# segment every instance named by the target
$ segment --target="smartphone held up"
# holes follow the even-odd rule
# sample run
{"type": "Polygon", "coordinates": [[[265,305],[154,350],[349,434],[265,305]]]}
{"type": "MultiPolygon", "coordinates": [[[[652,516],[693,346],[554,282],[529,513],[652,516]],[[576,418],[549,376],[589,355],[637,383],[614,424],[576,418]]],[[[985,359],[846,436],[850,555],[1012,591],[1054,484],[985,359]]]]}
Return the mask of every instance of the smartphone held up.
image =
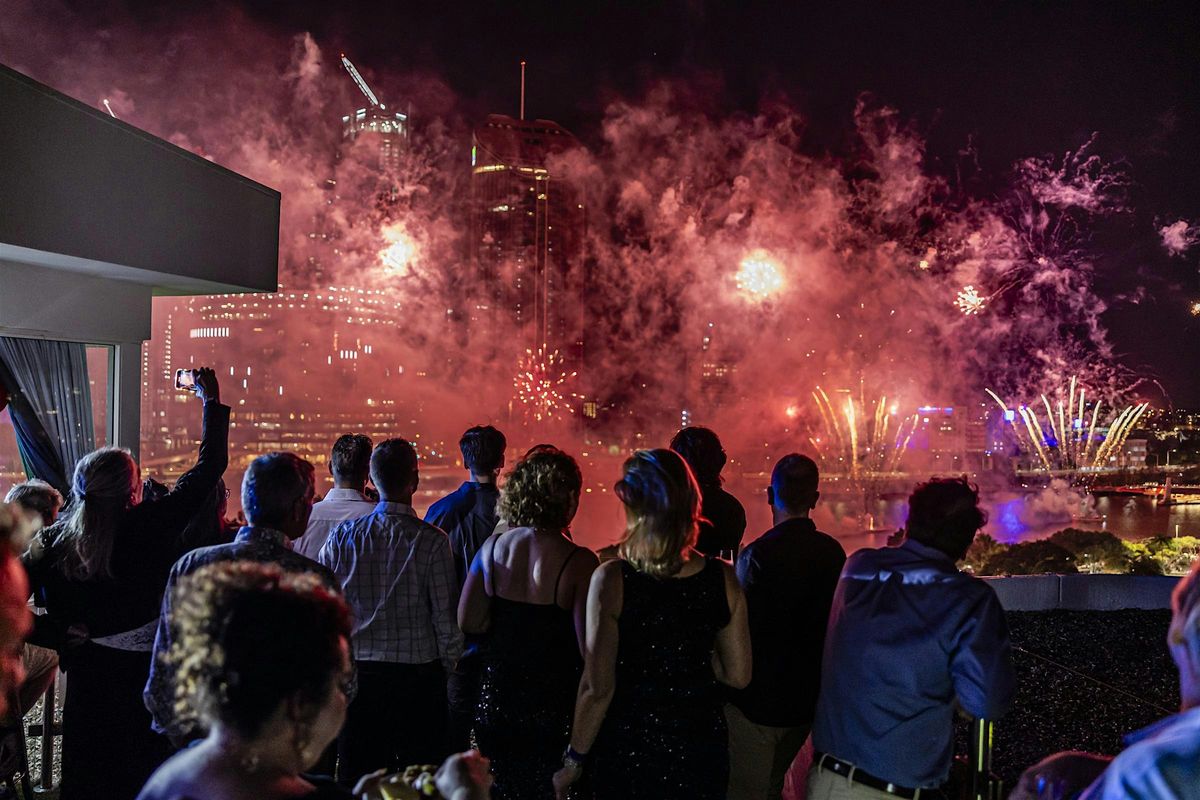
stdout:
{"type": "Polygon", "coordinates": [[[176,369],[174,383],[176,390],[186,390],[194,393],[197,389],[196,382],[196,376],[197,370],[189,369],[176,369]]]}

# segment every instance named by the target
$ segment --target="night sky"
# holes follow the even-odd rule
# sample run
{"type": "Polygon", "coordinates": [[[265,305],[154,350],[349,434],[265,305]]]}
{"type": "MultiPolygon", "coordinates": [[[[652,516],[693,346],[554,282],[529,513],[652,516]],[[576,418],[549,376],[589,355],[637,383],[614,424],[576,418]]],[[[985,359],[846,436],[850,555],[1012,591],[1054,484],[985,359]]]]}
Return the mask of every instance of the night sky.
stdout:
{"type": "MultiPolygon", "coordinates": [[[[805,148],[840,153],[851,145],[851,116],[858,94],[868,91],[909,118],[928,140],[928,157],[935,171],[951,173],[961,150],[973,144],[984,173],[1001,179],[1017,157],[1072,151],[1097,132],[1099,154],[1128,163],[1134,182],[1129,201],[1135,211],[1096,234],[1103,253],[1096,285],[1111,304],[1105,319],[1121,361],[1161,382],[1175,406],[1200,407],[1200,360],[1195,353],[1200,320],[1188,314],[1189,300],[1200,300],[1200,247],[1173,259],[1160,247],[1155,230],[1165,223],[1200,218],[1200,3],[830,3],[438,3],[364,2],[345,4],[306,1],[289,3],[244,2],[237,5],[253,22],[287,32],[310,31],[324,49],[345,50],[367,75],[424,71],[441,76],[459,97],[461,112],[481,118],[489,112],[517,113],[519,60],[529,61],[527,116],[552,118],[593,142],[604,106],[615,96],[637,96],[658,78],[682,78],[699,88],[695,97],[713,116],[752,112],[765,101],[786,100],[807,118],[805,148]]],[[[135,18],[147,24],[213,13],[212,4],[183,0],[169,4],[69,3],[80,17],[102,25],[135,18]]],[[[1147,386],[1146,398],[1161,402],[1158,392],[1147,386]]]]}

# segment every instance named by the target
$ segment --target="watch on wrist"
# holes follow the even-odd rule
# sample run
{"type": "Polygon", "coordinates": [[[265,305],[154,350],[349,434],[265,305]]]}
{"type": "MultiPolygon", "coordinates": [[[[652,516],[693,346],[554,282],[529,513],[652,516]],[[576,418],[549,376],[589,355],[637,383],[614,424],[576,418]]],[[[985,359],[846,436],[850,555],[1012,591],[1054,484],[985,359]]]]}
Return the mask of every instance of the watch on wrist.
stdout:
{"type": "Polygon", "coordinates": [[[582,754],[572,748],[569,744],[563,755],[563,763],[564,767],[583,770],[586,760],[586,754],[582,754]]]}

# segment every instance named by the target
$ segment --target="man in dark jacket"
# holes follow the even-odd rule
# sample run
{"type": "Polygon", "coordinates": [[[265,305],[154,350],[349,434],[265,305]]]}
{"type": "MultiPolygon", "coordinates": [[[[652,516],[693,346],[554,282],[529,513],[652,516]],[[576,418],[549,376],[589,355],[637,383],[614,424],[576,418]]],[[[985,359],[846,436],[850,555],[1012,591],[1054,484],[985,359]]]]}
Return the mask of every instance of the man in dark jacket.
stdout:
{"type": "MultiPolygon", "coordinates": [[[[475,426],[464,432],[459,443],[464,465],[470,476],[456,491],[434,503],[426,513],[425,521],[440,528],[449,535],[457,582],[457,589],[460,593],[475,555],[484,542],[496,530],[498,519],[497,506],[499,498],[497,480],[505,462],[506,439],[503,433],[491,426],[475,426]]],[[[476,710],[479,676],[478,654],[479,642],[477,637],[466,637],[464,654],[448,678],[448,696],[449,710],[448,733],[451,751],[461,751],[470,748],[470,731],[476,710]]]]}
{"type": "Polygon", "coordinates": [[[176,714],[174,672],[161,658],[173,645],[170,617],[175,586],[180,578],[210,564],[236,560],[276,563],[289,572],[315,573],[334,591],[341,591],[329,569],[291,549],[289,544],[304,534],[312,508],[315,491],[314,468],[309,462],[291,453],[276,452],[260,456],[253,461],[244,476],[241,497],[248,524],[239,531],[233,542],[193,550],[178,560],[170,572],[154,642],[154,656],[142,699],[153,718],[153,727],[179,745],[200,734],[193,721],[179,718],[176,714]]]}

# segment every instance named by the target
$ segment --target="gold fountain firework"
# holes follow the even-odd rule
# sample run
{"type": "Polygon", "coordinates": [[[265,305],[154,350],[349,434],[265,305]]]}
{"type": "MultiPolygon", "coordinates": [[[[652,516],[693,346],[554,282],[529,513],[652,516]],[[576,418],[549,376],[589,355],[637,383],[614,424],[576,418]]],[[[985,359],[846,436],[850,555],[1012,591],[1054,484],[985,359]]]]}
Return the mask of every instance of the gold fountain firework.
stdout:
{"type": "Polygon", "coordinates": [[[566,384],[578,374],[574,371],[566,372],[561,354],[557,349],[548,353],[543,345],[535,350],[526,349],[524,356],[519,359],[513,381],[516,392],[516,401],[524,407],[526,420],[540,422],[560,417],[565,414],[574,414],[575,410],[568,400],[579,396],[566,390],[566,384]]]}
{"type": "Polygon", "coordinates": [[[883,395],[869,404],[861,391],[858,399],[848,393],[844,401],[833,402],[824,389],[818,386],[812,393],[825,429],[825,443],[813,438],[809,439],[823,460],[843,464],[851,481],[861,486],[865,483],[897,470],[919,423],[919,415],[904,418],[896,422],[896,405],[889,408],[887,395],[883,395]]]}
{"type": "Polygon", "coordinates": [[[1086,389],[1072,376],[1065,393],[1060,389],[1057,400],[1053,402],[1044,394],[1039,397],[1045,418],[1039,417],[1037,404],[1011,406],[990,389],[986,389],[987,394],[996,402],[1010,421],[1014,422],[1013,430],[1020,446],[1036,454],[1045,471],[1063,470],[1077,472],[1093,472],[1105,468],[1114,454],[1118,453],[1135,426],[1149,408],[1149,402],[1126,406],[1118,412],[1115,406],[1108,411],[1118,413],[1108,421],[1108,432],[1098,440],[1096,431],[1104,403],[1098,398],[1088,410],[1086,389]]]}

